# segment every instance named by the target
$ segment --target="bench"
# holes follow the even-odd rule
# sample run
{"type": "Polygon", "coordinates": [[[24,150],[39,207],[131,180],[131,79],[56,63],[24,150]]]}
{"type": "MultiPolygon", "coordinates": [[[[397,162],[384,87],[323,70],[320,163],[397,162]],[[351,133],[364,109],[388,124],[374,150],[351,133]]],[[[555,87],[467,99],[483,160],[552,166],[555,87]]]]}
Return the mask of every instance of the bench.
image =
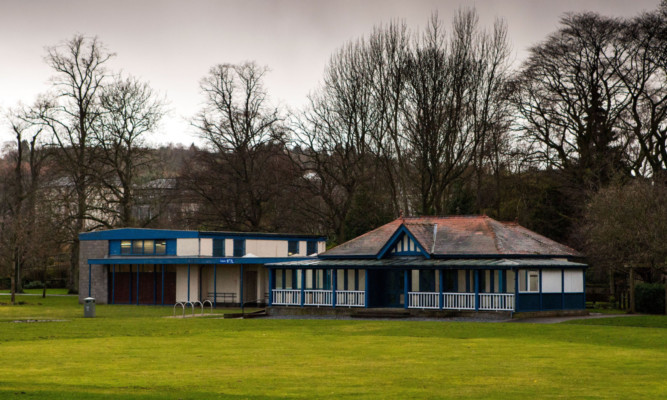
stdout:
{"type": "Polygon", "coordinates": [[[215,301],[218,302],[225,304],[233,304],[237,303],[236,300],[236,293],[232,292],[218,292],[216,293],[212,292],[208,292],[208,297],[212,299],[215,295],[215,301]]]}

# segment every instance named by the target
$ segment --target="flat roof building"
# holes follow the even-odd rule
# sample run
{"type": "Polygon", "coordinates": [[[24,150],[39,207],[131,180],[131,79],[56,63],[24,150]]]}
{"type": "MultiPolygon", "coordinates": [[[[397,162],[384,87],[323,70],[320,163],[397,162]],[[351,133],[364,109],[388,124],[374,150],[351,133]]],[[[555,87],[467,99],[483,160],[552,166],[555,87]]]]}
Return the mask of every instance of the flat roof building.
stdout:
{"type": "Polygon", "coordinates": [[[323,236],[290,234],[222,232],[123,228],[80,234],[79,297],[80,302],[86,297],[94,297],[99,304],[173,304],[177,302],[210,300],[214,304],[238,305],[242,302],[252,304],[266,304],[268,300],[268,273],[265,263],[313,259],[327,248],[323,236]]]}

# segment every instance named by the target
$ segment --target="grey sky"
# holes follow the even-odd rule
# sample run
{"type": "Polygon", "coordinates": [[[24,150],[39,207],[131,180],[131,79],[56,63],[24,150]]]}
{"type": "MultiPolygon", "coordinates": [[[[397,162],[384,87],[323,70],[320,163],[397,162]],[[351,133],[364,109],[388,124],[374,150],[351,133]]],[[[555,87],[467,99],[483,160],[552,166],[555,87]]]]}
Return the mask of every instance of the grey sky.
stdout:
{"type": "MultiPolygon", "coordinates": [[[[412,30],[423,27],[432,11],[437,10],[447,24],[459,6],[476,6],[482,26],[490,27],[496,17],[505,18],[517,62],[524,58],[528,47],[542,40],[555,29],[562,14],[569,11],[595,11],[612,16],[631,16],[658,8],[659,0],[533,0],[481,0],[470,2],[454,0],[356,1],[342,0],[308,1],[287,0],[277,1],[196,1],[119,0],[109,1],[74,0],[56,1],[0,0],[0,108],[5,110],[21,101],[30,105],[38,94],[46,90],[51,72],[43,61],[44,48],[70,38],[76,33],[98,36],[110,51],[118,53],[109,66],[146,80],[169,100],[171,113],[163,120],[160,131],[151,138],[152,143],[197,143],[196,134],[186,121],[199,109],[201,100],[198,83],[211,66],[220,63],[236,63],[253,60],[270,68],[265,82],[272,103],[296,109],[305,104],[307,94],[319,84],[326,63],[333,52],[347,41],[369,33],[373,26],[397,18],[404,19],[412,30]]],[[[0,143],[12,139],[5,126],[0,126],[0,143]]]]}

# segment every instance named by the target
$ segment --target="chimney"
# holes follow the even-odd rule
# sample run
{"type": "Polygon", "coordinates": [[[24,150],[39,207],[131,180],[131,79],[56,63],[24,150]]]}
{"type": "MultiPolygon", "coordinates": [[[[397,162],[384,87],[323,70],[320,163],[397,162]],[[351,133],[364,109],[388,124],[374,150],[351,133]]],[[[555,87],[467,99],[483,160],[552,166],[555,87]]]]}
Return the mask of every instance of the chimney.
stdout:
{"type": "Polygon", "coordinates": [[[433,242],[431,252],[432,255],[434,252],[436,242],[437,234],[437,228],[438,226],[436,222],[433,226],[433,242]]]}

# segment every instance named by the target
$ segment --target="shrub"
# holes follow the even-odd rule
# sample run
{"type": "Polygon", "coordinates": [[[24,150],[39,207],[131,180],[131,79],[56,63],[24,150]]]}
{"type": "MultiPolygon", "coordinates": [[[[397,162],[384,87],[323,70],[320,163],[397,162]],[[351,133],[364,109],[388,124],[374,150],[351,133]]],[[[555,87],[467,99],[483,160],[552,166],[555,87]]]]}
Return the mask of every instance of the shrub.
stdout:
{"type": "Polygon", "coordinates": [[[636,308],[638,312],[653,314],[665,314],[665,288],[663,284],[657,283],[652,284],[644,283],[638,283],[635,288],[635,294],[636,308]]]}
{"type": "Polygon", "coordinates": [[[26,289],[39,289],[43,288],[43,284],[41,281],[35,280],[34,281],[30,281],[24,284],[23,288],[26,289]]]}
{"type": "Polygon", "coordinates": [[[11,278],[7,277],[2,277],[4,278],[0,278],[0,290],[7,290],[11,288],[11,278]]]}

